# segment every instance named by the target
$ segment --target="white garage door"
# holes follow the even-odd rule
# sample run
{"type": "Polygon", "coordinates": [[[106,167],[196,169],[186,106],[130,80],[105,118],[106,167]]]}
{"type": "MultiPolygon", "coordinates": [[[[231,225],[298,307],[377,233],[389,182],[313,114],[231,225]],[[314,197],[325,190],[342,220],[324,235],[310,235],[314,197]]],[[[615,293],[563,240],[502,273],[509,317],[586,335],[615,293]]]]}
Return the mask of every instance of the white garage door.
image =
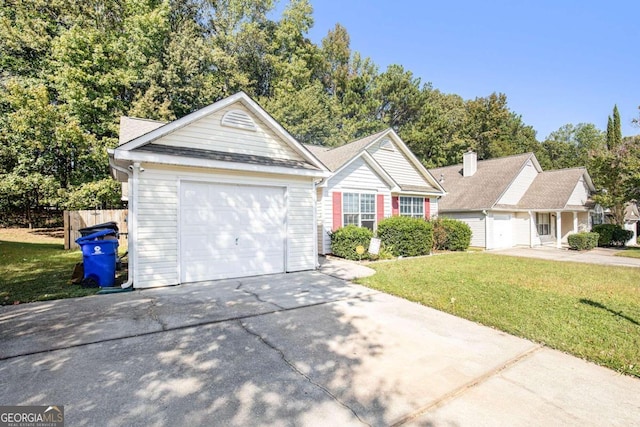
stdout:
{"type": "Polygon", "coordinates": [[[507,248],[513,246],[512,241],[512,230],[511,215],[496,214],[494,215],[493,224],[494,233],[493,248],[507,248]]]}
{"type": "Polygon", "coordinates": [[[180,235],[181,277],[182,283],[285,272],[285,227],[286,209],[283,187],[246,186],[182,181],[180,189],[180,235]]]}

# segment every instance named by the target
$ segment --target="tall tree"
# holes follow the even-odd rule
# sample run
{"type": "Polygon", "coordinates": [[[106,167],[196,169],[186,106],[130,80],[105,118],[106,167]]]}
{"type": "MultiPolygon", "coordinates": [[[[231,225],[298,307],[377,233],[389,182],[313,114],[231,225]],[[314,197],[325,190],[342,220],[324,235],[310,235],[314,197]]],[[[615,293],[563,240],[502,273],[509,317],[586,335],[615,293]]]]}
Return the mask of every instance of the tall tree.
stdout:
{"type": "Polygon", "coordinates": [[[606,137],[607,145],[607,149],[613,150],[621,144],[622,140],[621,125],[619,113],[617,106],[618,105],[614,105],[613,115],[608,117],[606,137]]]}
{"type": "Polygon", "coordinates": [[[640,194],[640,138],[628,138],[622,139],[620,127],[620,119],[617,106],[614,106],[613,117],[609,116],[606,138],[606,148],[595,155],[593,159],[594,183],[602,190],[593,198],[596,202],[609,209],[615,223],[622,225],[624,220],[625,203],[632,199],[637,199],[640,194]]]}

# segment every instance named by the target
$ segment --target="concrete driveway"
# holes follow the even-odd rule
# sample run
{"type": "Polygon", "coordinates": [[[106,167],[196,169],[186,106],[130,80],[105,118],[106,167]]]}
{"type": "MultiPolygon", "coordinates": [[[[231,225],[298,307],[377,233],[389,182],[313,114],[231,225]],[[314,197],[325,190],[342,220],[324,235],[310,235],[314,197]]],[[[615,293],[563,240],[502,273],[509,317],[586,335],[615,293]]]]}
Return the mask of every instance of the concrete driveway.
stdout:
{"type": "Polygon", "coordinates": [[[538,425],[634,425],[640,420],[640,381],[507,334],[317,272],[307,272],[208,283],[0,308],[0,404],[64,405],[67,426],[282,425],[415,425],[419,426],[538,425]]]}
{"type": "Polygon", "coordinates": [[[615,256],[624,249],[604,248],[597,248],[587,251],[576,251],[565,248],[559,248],[547,246],[531,247],[516,247],[487,251],[490,253],[521,257],[545,259],[549,260],[575,262],[613,266],[636,267],[640,267],[640,259],[627,257],[615,256]]]}

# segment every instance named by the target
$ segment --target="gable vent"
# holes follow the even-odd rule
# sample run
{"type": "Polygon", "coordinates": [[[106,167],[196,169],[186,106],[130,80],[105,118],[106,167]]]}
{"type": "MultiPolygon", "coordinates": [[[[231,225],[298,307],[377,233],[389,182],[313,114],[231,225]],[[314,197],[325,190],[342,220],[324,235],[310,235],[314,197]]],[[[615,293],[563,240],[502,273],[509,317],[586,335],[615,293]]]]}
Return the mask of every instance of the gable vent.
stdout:
{"type": "Polygon", "coordinates": [[[231,110],[226,113],[222,118],[221,123],[224,126],[239,128],[253,131],[257,131],[257,127],[254,121],[248,114],[243,111],[239,110],[231,110]]]}

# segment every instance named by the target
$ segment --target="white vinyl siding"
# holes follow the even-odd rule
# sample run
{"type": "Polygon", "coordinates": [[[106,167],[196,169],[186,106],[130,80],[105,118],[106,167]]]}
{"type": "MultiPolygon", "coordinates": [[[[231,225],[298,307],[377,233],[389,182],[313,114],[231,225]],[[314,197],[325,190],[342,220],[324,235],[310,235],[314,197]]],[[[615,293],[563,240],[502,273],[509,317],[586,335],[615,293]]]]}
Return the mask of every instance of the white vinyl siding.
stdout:
{"type": "Polygon", "coordinates": [[[204,117],[188,125],[160,138],[152,143],[176,147],[184,147],[208,150],[213,150],[228,153],[246,154],[272,158],[296,160],[302,160],[302,157],[278,138],[271,129],[240,104],[238,103],[204,117]],[[256,131],[234,127],[221,126],[221,120],[226,113],[233,110],[242,110],[248,113],[258,126],[256,131]]]}
{"type": "Polygon", "coordinates": [[[589,197],[589,190],[587,185],[584,181],[584,178],[581,178],[572,193],[567,204],[573,206],[584,206],[587,201],[589,197]]]}
{"type": "Polygon", "coordinates": [[[384,148],[380,148],[379,144],[375,144],[367,150],[382,167],[400,186],[405,185],[409,185],[432,188],[434,188],[419,171],[418,171],[409,158],[405,156],[394,143],[393,150],[388,148],[389,143],[387,143],[384,148]]]}
{"type": "Polygon", "coordinates": [[[144,171],[140,175],[138,191],[139,199],[137,208],[138,226],[137,247],[138,263],[134,271],[134,287],[141,288],[180,284],[179,267],[178,218],[179,212],[178,189],[180,180],[196,181],[225,184],[266,185],[286,187],[287,216],[286,221],[286,272],[314,269],[316,265],[313,234],[315,230],[313,199],[313,182],[311,178],[284,177],[280,178],[267,174],[250,174],[238,172],[209,171],[204,169],[163,166],[144,164],[144,171]]]}
{"type": "Polygon", "coordinates": [[[348,193],[368,192],[376,194],[376,201],[379,194],[384,195],[384,216],[387,217],[391,216],[391,197],[390,188],[382,179],[362,158],[358,158],[337,174],[329,179],[327,186],[323,188],[321,201],[318,205],[321,217],[321,228],[318,235],[319,245],[321,254],[327,254],[331,253],[330,233],[333,225],[333,192],[348,193]]]}
{"type": "Polygon", "coordinates": [[[511,184],[504,193],[498,202],[498,204],[517,205],[520,200],[529,188],[537,176],[538,172],[530,159],[511,184]]]}
{"type": "Polygon", "coordinates": [[[136,212],[137,220],[136,247],[137,263],[134,267],[134,285],[139,288],[174,285],[179,283],[178,270],[178,234],[177,229],[178,207],[178,201],[177,178],[163,171],[145,165],[145,170],[140,175],[138,182],[138,188],[136,212]]]}
{"type": "Polygon", "coordinates": [[[480,212],[471,212],[469,213],[445,213],[441,214],[441,217],[453,218],[464,222],[469,225],[472,232],[470,247],[486,247],[485,216],[480,212]]]}

